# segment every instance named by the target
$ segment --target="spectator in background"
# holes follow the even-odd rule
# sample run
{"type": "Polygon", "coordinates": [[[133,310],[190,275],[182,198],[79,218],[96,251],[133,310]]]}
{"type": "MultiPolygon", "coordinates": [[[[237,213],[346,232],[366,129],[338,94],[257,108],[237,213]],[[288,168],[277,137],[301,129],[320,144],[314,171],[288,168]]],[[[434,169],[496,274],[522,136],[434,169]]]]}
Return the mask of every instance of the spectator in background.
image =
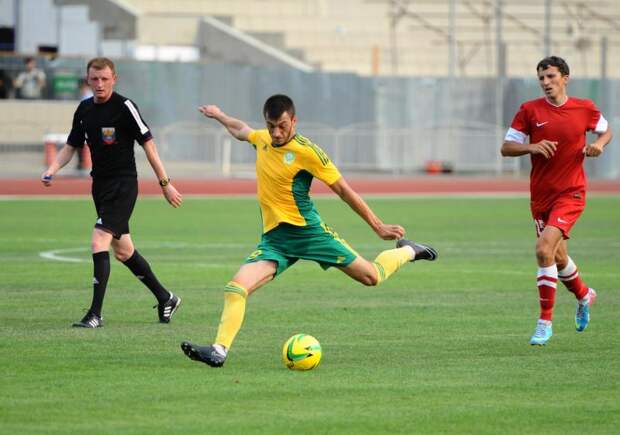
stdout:
{"type": "Polygon", "coordinates": [[[18,90],[18,97],[24,99],[42,99],[43,91],[46,85],[46,76],[44,72],[36,67],[36,60],[31,57],[27,57],[24,61],[26,70],[20,73],[17,77],[14,83],[16,90],[18,90]]]}
{"type": "Polygon", "coordinates": [[[9,98],[10,94],[10,87],[11,81],[4,71],[0,69],[0,99],[5,99],[9,98]]]}

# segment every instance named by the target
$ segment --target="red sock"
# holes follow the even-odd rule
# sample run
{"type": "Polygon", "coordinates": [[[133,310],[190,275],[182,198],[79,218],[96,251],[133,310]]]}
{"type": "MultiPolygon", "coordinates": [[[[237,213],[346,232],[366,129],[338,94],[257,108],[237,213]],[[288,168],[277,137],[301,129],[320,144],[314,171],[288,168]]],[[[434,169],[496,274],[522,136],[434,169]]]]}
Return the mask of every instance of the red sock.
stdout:
{"type": "Polygon", "coordinates": [[[558,276],[559,278],[570,292],[572,292],[579,301],[588,295],[588,288],[581,279],[579,275],[578,270],[575,264],[569,256],[568,258],[568,262],[565,268],[558,272],[558,276]]]}
{"type": "Polygon", "coordinates": [[[557,278],[558,274],[556,264],[552,266],[546,267],[539,267],[537,275],[537,284],[539,292],[539,299],[541,311],[540,319],[551,321],[552,319],[555,293],[557,285],[557,278]]]}

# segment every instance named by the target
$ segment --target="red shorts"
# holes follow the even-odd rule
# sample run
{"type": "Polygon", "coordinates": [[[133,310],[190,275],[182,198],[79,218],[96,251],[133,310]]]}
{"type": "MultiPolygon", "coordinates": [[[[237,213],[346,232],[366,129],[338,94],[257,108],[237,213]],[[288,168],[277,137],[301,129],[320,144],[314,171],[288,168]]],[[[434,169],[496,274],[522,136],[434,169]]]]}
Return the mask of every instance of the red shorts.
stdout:
{"type": "Polygon", "coordinates": [[[539,237],[546,226],[551,226],[556,227],[561,230],[564,238],[568,240],[570,231],[582,213],[585,208],[585,192],[578,192],[565,195],[558,197],[548,209],[539,209],[532,205],[531,210],[535,225],[537,237],[539,237]]]}

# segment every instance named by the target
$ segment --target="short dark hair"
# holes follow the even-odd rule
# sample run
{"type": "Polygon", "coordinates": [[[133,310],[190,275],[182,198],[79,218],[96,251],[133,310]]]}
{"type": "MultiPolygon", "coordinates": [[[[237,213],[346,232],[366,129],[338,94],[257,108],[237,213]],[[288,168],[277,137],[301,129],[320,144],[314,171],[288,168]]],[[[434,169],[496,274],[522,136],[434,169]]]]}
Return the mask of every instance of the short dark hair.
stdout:
{"type": "Polygon", "coordinates": [[[113,74],[116,75],[114,62],[106,57],[97,57],[90,60],[87,64],[87,72],[86,70],[87,75],[90,68],[97,70],[102,70],[109,67],[113,74]]]}
{"type": "Polygon", "coordinates": [[[565,60],[563,58],[556,56],[550,56],[541,60],[536,67],[537,73],[540,69],[545,70],[550,67],[553,66],[557,67],[560,73],[564,76],[568,76],[570,72],[569,67],[565,60]]]}
{"type": "Polygon", "coordinates": [[[280,118],[284,112],[288,112],[291,118],[295,115],[295,107],[293,102],[291,98],[285,95],[281,94],[277,94],[268,98],[265,103],[263,109],[263,114],[266,119],[276,120],[280,118]]]}

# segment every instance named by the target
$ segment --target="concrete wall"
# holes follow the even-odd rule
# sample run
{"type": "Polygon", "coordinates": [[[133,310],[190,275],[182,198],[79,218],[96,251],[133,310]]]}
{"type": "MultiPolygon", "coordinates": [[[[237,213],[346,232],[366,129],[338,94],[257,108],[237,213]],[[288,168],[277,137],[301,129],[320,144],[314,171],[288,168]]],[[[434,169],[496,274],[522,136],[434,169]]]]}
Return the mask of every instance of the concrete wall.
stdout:
{"type": "Polygon", "coordinates": [[[35,101],[13,100],[0,100],[0,144],[4,145],[11,144],[22,144],[26,145],[43,144],[43,139],[46,134],[53,133],[67,134],[70,130],[74,112],[79,102],[69,101],[35,101]]]}

